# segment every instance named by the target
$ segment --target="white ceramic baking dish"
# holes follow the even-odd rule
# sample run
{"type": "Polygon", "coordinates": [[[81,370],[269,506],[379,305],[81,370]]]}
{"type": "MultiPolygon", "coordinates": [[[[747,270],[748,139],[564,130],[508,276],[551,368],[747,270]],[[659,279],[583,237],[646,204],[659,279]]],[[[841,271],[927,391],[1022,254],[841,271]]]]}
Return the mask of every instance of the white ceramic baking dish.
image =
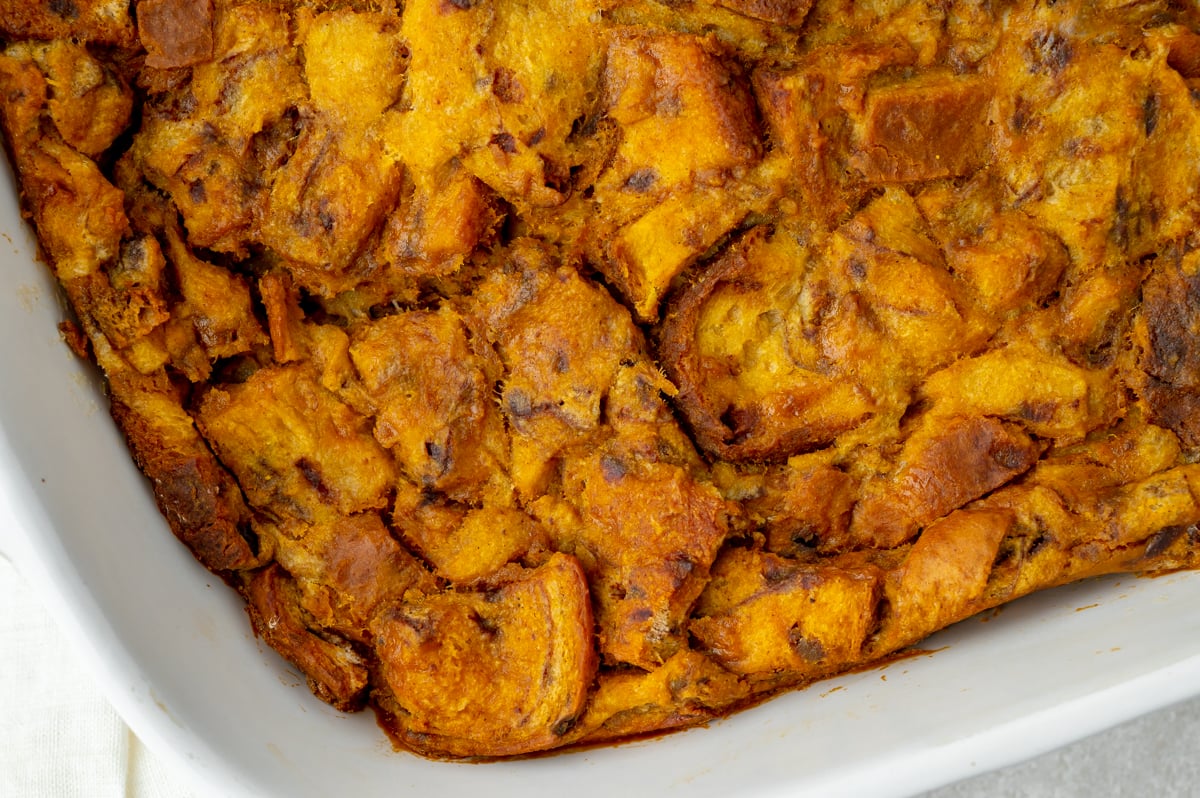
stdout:
{"type": "Polygon", "coordinates": [[[392,750],[370,713],[342,716],[311,697],[300,676],[254,638],[236,595],[198,565],[169,532],[107,415],[107,403],[94,371],[69,353],[55,330],[65,311],[43,265],[35,262],[32,236],[19,220],[11,173],[0,173],[0,535],[0,549],[18,564],[95,672],[117,709],[147,745],[192,773],[207,794],[261,796],[487,794],[496,798],[549,794],[577,797],[622,795],[906,795],[1036,754],[1200,691],[1200,575],[1181,574],[1151,579],[1128,577],[1092,581],[1022,600],[987,619],[966,621],[927,642],[934,652],[794,692],[706,728],[615,747],[500,764],[476,765],[434,763],[392,750]]]}

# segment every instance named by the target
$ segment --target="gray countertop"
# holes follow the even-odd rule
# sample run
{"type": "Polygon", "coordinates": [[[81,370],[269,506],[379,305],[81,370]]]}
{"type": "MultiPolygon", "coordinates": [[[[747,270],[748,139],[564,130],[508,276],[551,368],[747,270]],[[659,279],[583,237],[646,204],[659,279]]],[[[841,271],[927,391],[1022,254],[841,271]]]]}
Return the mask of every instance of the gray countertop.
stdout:
{"type": "Polygon", "coordinates": [[[1127,796],[1143,797],[1200,796],[1200,697],[1142,717],[1031,760],[965,780],[924,794],[921,798],[975,798],[979,796],[1032,796],[1052,798],[1127,796]]]}

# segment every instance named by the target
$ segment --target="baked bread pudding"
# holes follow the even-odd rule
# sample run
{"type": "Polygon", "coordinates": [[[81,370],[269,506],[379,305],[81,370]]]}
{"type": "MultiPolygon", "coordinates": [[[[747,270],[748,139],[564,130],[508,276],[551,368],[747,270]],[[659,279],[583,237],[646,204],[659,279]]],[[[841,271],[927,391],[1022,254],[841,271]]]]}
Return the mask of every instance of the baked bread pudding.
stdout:
{"type": "Polygon", "coordinates": [[[158,0],[10,0],[0,8],[0,122],[28,216],[75,316],[61,327],[66,343],[104,372],[114,417],[172,530],[203,564],[243,595],[254,632],[304,673],[316,696],[345,711],[371,706],[400,745],[432,758],[499,758],[699,724],[796,686],[883,659],[954,622],[1041,588],[1106,573],[1200,567],[1200,10],[1171,0],[158,0]]]}

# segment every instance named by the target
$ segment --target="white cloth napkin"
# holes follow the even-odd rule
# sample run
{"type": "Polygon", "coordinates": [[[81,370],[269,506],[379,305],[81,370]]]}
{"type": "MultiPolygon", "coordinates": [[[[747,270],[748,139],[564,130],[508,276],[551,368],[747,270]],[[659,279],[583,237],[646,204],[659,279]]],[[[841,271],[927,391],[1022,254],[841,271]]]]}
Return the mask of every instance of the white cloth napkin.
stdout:
{"type": "Polygon", "coordinates": [[[0,796],[7,798],[195,798],[191,788],[141,744],[110,706],[83,665],[11,563],[0,556],[0,796]]]}

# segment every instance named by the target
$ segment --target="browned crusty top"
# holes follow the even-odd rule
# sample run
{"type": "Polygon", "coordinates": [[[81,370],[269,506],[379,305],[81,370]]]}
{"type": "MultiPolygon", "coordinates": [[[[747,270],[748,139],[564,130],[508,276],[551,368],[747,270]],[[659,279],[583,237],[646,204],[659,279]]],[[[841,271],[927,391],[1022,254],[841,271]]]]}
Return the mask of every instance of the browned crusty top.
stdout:
{"type": "Polygon", "coordinates": [[[213,9],[211,0],[141,0],[137,5],[137,18],[139,39],[146,52],[146,66],[157,69],[170,69],[191,66],[211,59],[213,54],[213,9]]]}
{"type": "Polygon", "coordinates": [[[568,0],[310,0],[17,0],[0,7],[0,124],[42,247],[76,314],[67,337],[105,371],[115,417],[175,534],[245,597],[255,633],[303,670],[315,695],[345,710],[373,705],[400,744],[430,757],[500,757],[701,723],[769,694],[878,659],[964,617],[1035,590],[1103,572],[1193,567],[1200,563],[1200,238],[1200,11],[1174,1],[568,0]]]}

